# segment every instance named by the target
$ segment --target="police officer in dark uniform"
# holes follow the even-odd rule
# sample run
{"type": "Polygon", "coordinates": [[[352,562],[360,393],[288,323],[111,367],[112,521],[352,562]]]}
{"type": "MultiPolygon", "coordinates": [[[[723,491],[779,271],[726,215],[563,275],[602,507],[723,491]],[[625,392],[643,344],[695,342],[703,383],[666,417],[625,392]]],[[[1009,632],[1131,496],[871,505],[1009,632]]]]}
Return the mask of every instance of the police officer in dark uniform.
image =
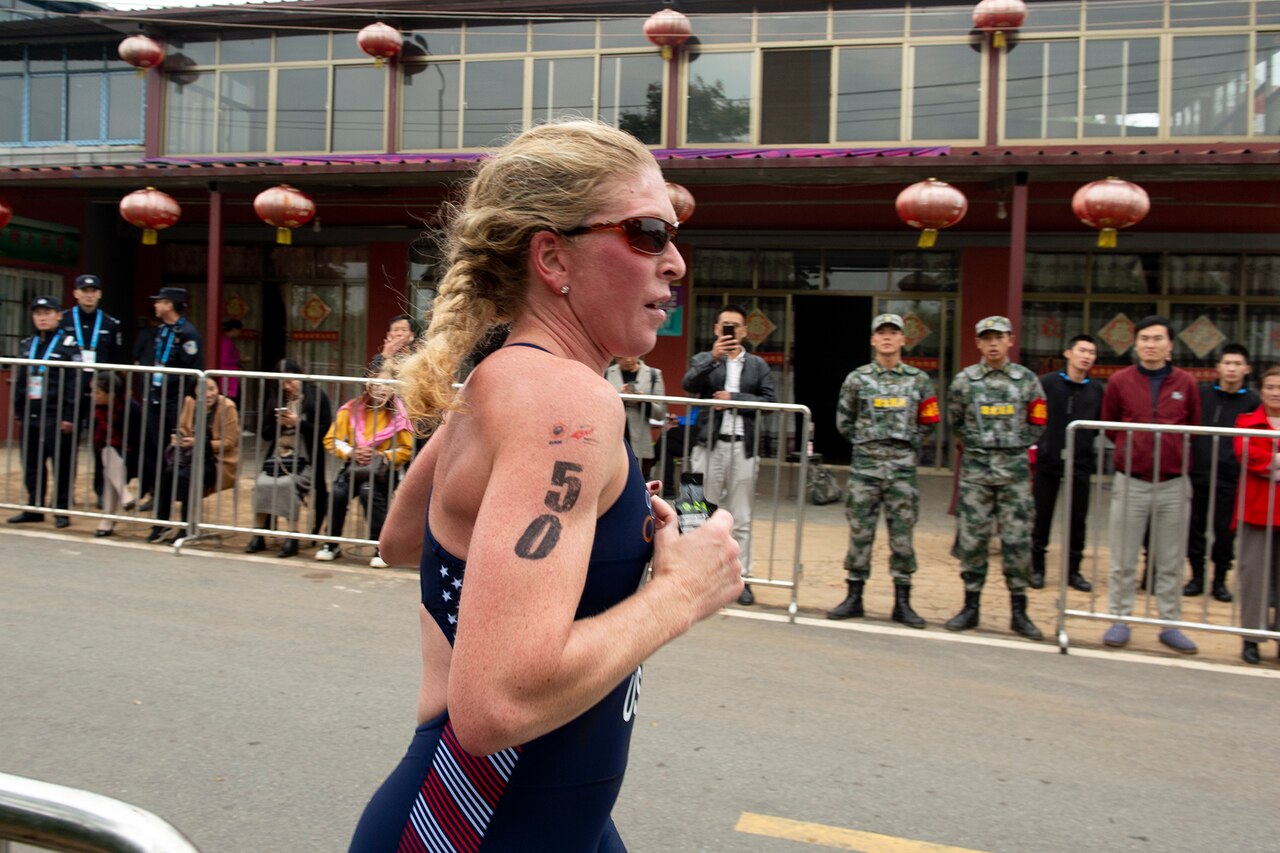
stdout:
{"type": "MultiPolygon", "coordinates": [[[[143,331],[135,351],[139,365],[198,369],[202,366],[201,338],[195,326],[183,316],[188,304],[188,292],[184,287],[161,287],[159,293],[151,296],[159,325],[143,331]]],[[[188,385],[186,378],[159,373],[145,374],[145,436],[139,489],[143,495],[154,495],[158,483],[161,454],[168,443],[169,435],[177,429],[181,404],[188,385]]]]}
{"type": "MultiPolygon", "coordinates": [[[[81,371],[25,365],[17,369],[13,389],[13,411],[20,433],[25,484],[29,505],[44,506],[50,474],[48,462],[52,464],[52,475],[55,480],[54,508],[65,509],[69,506],[73,465],[74,413],[81,371]]],[[[53,363],[77,362],[79,354],[74,341],[59,330],[60,301],[50,296],[39,296],[32,300],[30,307],[36,332],[19,343],[18,357],[53,363]]],[[[41,512],[24,511],[6,520],[12,524],[44,521],[41,512]]],[[[58,528],[69,527],[70,521],[66,515],[56,515],[55,522],[58,528]]]]}
{"type": "MultiPolygon", "coordinates": [[[[76,278],[73,294],[76,304],[63,313],[59,329],[62,334],[74,336],[80,361],[88,364],[99,363],[123,363],[123,325],[120,321],[99,308],[102,291],[102,280],[94,274],[84,274],[76,278]]],[[[81,430],[90,430],[93,418],[92,381],[83,381],[81,401],[78,413],[81,430]]],[[[102,494],[102,460],[98,454],[94,454],[94,491],[100,502],[102,494]]]]}

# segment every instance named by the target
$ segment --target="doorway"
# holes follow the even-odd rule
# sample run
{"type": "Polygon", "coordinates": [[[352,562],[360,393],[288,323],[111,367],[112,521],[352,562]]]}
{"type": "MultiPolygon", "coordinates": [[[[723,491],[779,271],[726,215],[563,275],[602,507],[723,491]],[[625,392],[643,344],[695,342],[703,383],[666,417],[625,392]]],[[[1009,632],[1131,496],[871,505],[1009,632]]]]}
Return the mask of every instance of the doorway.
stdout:
{"type": "Polygon", "coordinates": [[[849,464],[852,445],[836,431],[835,420],[839,391],[844,379],[850,371],[867,362],[870,356],[869,326],[873,316],[874,300],[870,297],[816,294],[798,294],[793,299],[794,323],[794,341],[792,359],[795,401],[810,408],[814,427],[814,448],[826,464],[849,464]]]}

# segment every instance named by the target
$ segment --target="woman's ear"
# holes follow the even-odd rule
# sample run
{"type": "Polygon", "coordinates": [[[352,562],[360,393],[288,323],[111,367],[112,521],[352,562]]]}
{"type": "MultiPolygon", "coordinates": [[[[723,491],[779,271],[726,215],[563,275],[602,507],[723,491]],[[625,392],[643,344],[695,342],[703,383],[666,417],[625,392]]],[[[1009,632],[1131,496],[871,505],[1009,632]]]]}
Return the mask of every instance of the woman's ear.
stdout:
{"type": "Polygon", "coordinates": [[[530,242],[529,261],[531,270],[541,284],[557,295],[562,294],[562,289],[569,284],[569,260],[567,248],[561,236],[549,230],[543,230],[535,234],[530,242]]]}

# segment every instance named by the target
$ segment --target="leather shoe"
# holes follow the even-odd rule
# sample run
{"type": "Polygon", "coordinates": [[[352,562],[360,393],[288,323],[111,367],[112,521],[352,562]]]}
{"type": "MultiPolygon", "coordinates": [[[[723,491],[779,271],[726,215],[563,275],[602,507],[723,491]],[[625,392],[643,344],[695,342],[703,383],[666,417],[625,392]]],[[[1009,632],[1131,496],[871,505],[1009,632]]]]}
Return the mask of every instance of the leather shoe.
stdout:
{"type": "Polygon", "coordinates": [[[1045,584],[1045,577],[1044,572],[1033,570],[1030,575],[1029,582],[1029,586],[1033,589],[1043,589],[1045,584]]]}
{"type": "Polygon", "coordinates": [[[1185,597],[1194,597],[1202,595],[1204,590],[1202,581],[1193,578],[1183,587],[1182,594],[1185,597]]]}
{"type": "Polygon", "coordinates": [[[40,522],[44,520],[44,515],[40,513],[25,511],[12,516],[7,519],[7,524],[18,524],[40,522]]]}
{"type": "Polygon", "coordinates": [[[55,527],[59,529],[64,529],[70,526],[71,524],[70,518],[66,516],[55,516],[55,527]]]}
{"type": "Polygon", "coordinates": [[[151,512],[154,508],[154,503],[153,499],[149,498],[138,504],[137,508],[138,512],[142,513],[151,512]]]}
{"type": "Polygon", "coordinates": [[[1246,664],[1256,665],[1260,663],[1260,657],[1258,645],[1256,641],[1244,640],[1241,657],[1246,664]]]}
{"type": "Polygon", "coordinates": [[[1225,584],[1215,584],[1212,589],[1212,597],[1217,601],[1227,603],[1231,602],[1233,599],[1232,593],[1227,588],[1225,584]]]}
{"type": "Polygon", "coordinates": [[[299,541],[293,537],[285,539],[277,556],[281,558],[287,558],[295,556],[299,550],[299,541]]]}
{"type": "Polygon", "coordinates": [[[1083,592],[1091,592],[1093,589],[1092,584],[1079,573],[1074,573],[1069,575],[1068,580],[1068,586],[1076,590],[1083,592]]]}
{"type": "Polygon", "coordinates": [[[755,603],[755,599],[753,594],[749,585],[744,585],[744,589],[738,598],[737,603],[741,605],[748,606],[755,603]]]}
{"type": "Polygon", "coordinates": [[[257,553],[265,550],[266,546],[264,538],[260,535],[255,535],[250,540],[245,549],[244,549],[246,553],[257,553]]]}
{"type": "Polygon", "coordinates": [[[97,538],[102,538],[109,537],[113,535],[113,530],[106,530],[100,529],[95,531],[94,536],[97,538]]]}
{"type": "Polygon", "coordinates": [[[167,528],[160,526],[154,526],[145,541],[148,543],[160,543],[165,537],[167,532],[167,528]]]}

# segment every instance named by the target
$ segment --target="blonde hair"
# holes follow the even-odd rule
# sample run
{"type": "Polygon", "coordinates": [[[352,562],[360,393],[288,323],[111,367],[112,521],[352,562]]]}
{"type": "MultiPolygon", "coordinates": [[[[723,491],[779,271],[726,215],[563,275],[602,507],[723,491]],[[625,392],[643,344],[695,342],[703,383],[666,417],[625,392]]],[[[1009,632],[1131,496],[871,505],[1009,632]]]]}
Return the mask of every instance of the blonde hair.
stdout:
{"type": "Polygon", "coordinates": [[[462,202],[447,205],[443,249],[446,271],[440,280],[423,345],[397,368],[405,384],[403,396],[412,419],[432,423],[459,405],[453,386],[464,360],[495,328],[516,319],[524,307],[528,285],[527,264],[531,238],[540,231],[564,232],[580,226],[604,205],[610,182],[657,166],[652,155],[635,137],[601,122],[578,119],[541,124],[518,135],[480,165],[466,187],[462,202]]]}

